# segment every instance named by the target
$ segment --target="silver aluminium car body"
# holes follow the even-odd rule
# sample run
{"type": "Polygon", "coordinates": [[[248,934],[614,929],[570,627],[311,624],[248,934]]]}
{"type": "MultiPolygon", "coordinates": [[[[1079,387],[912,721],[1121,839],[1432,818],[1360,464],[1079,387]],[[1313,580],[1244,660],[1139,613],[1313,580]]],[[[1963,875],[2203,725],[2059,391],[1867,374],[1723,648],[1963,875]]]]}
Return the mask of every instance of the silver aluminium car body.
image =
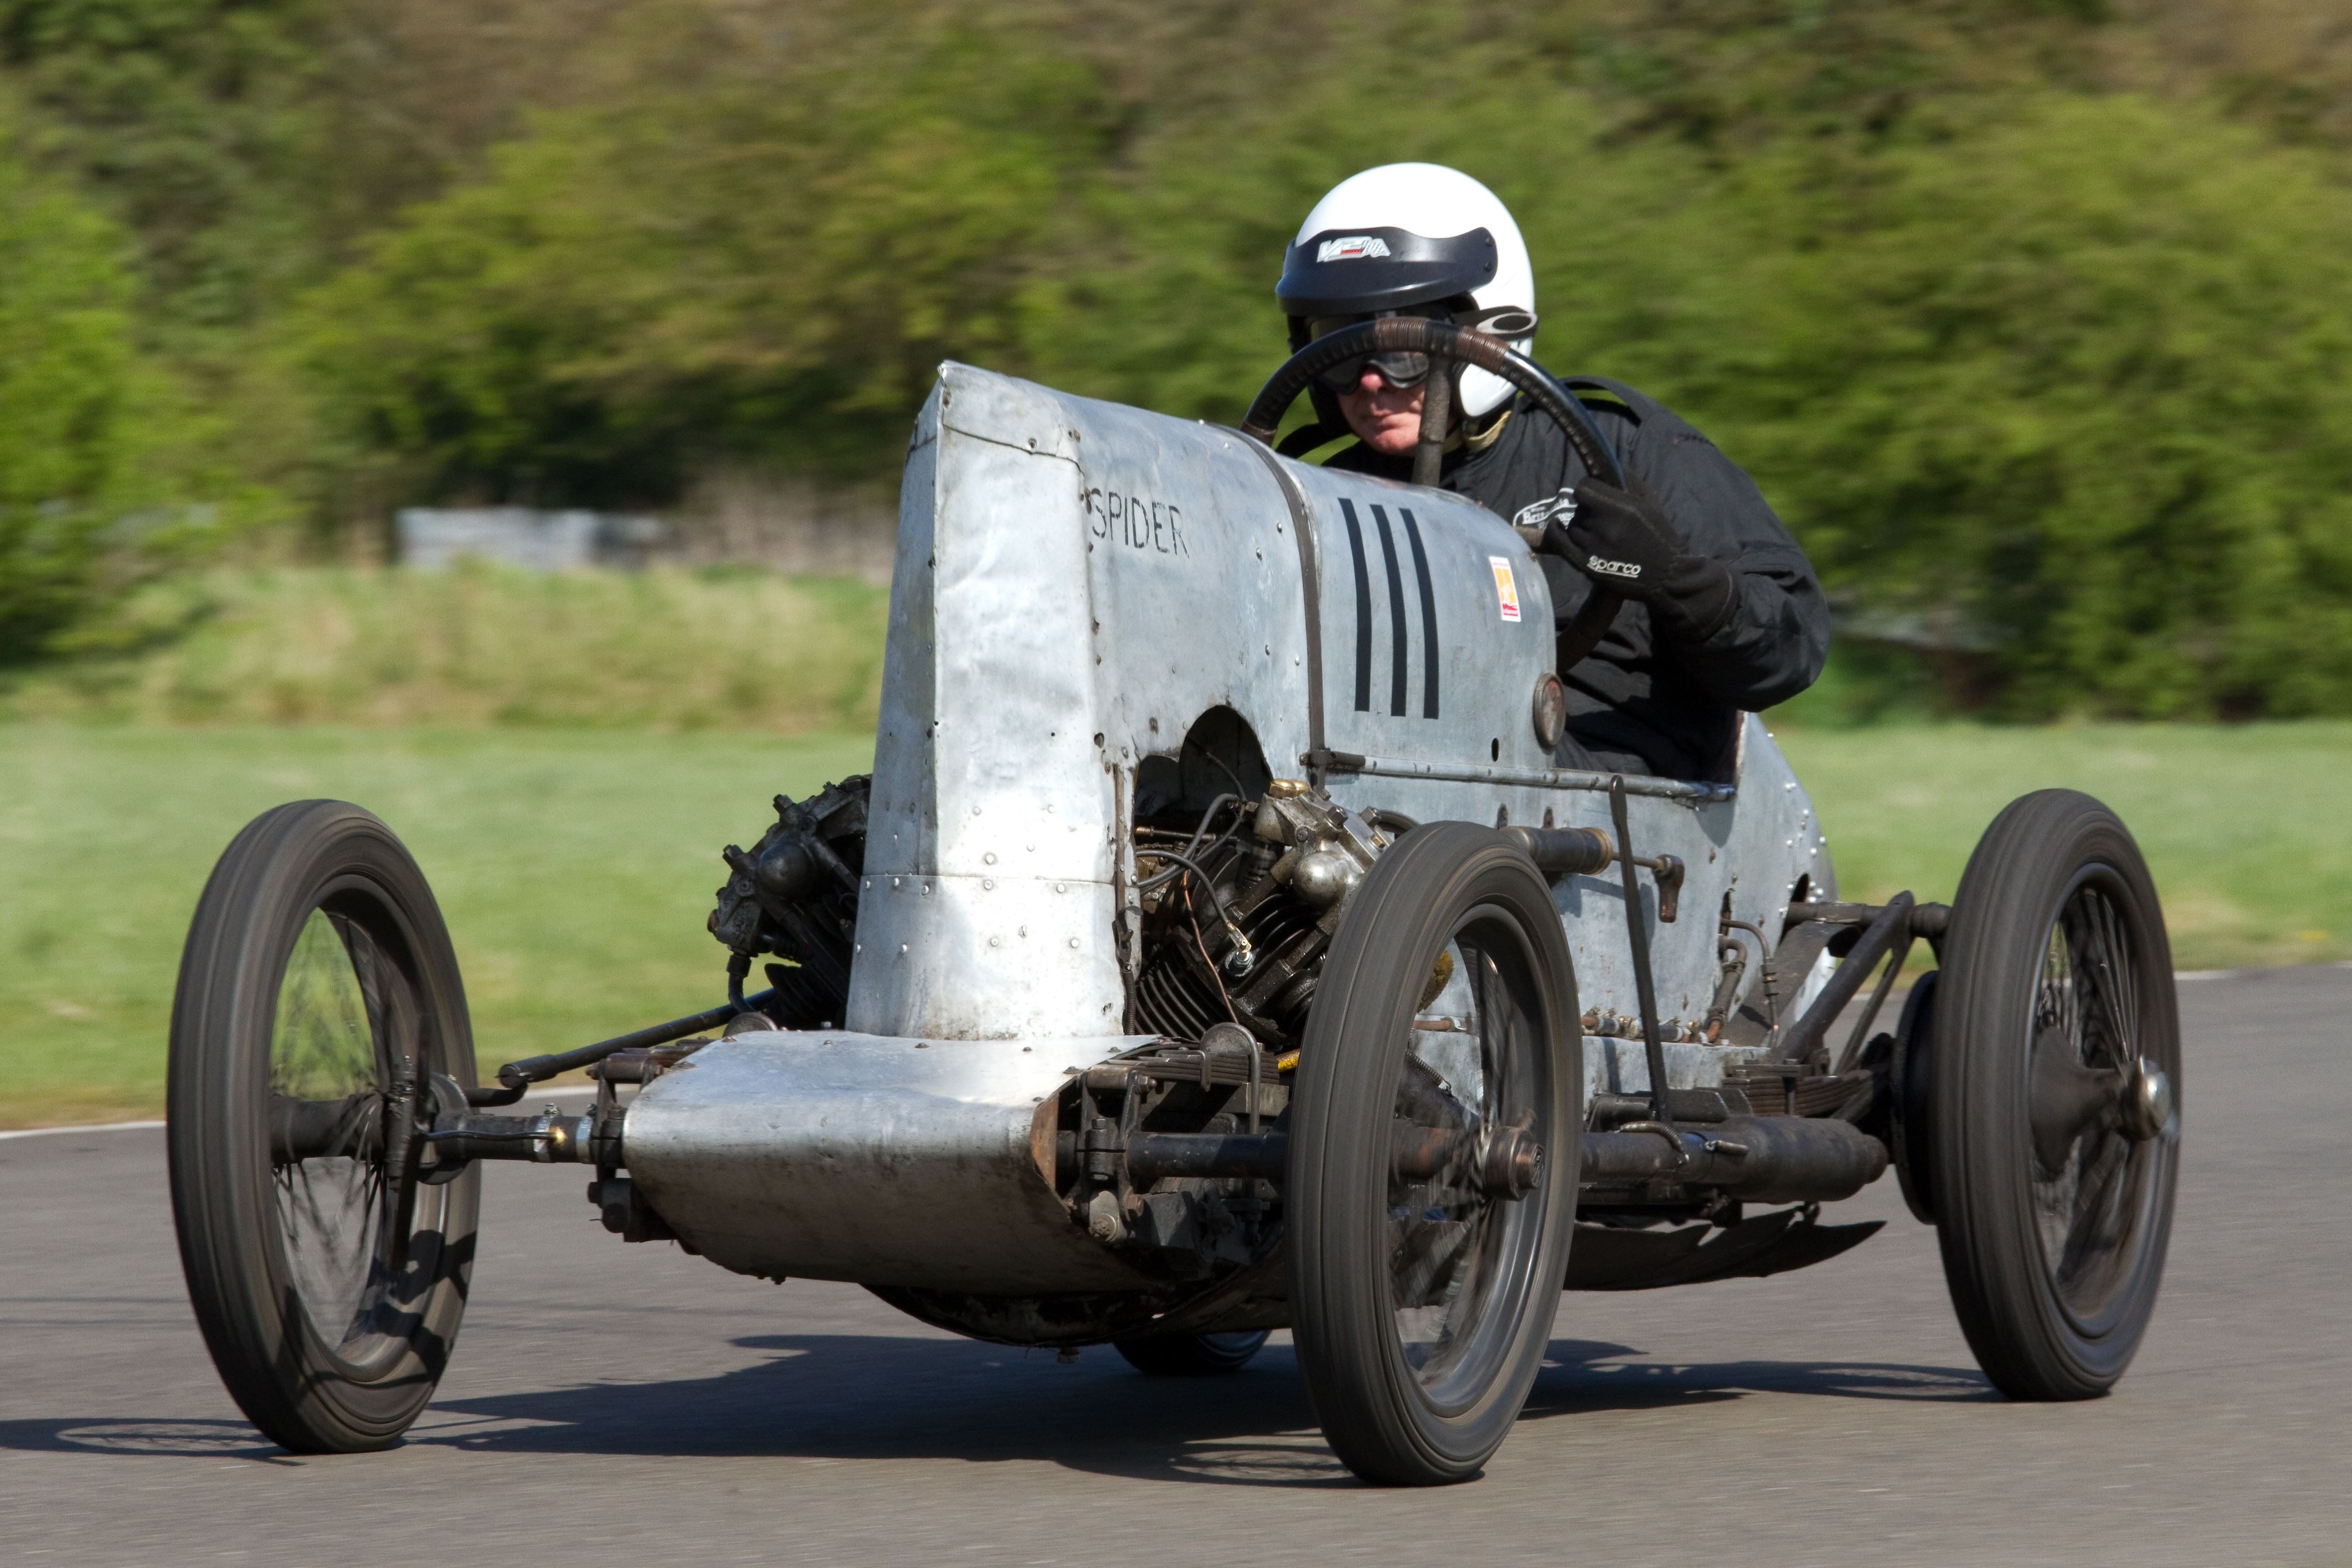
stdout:
{"type": "MultiPolygon", "coordinates": [[[[1143,1278],[1072,1222],[1054,1192],[1042,1110],[1073,1073],[1149,1040],[1121,1034],[1139,914],[1129,816],[1144,759],[1175,754],[1196,719],[1222,707],[1245,721],[1276,775],[1318,773],[1338,804],[1431,820],[1609,827],[1607,778],[1556,771],[1533,723],[1535,691],[1553,663],[1554,618],[1543,576],[1515,531],[1466,499],[1282,459],[1235,431],[1090,400],[950,363],[916,424],[905,471],[872,796],[847,1014],[837,1029],[746,1034],[714,1042],[646,1089],[625,1116],[627,1165],[658,1211],[694,1248],[739,1271],[1017,1296],[1139,1288],[1143,1278]],[[1347,770],[1310,768],[1309,753],[1343,754],[1347,770]]],[[[1626,779],[1633,852],[1684,859],[1683,920],[1654,928],[1660,1018],[1695,1026],[1717,985],[1718,915],[1777,932],[1791,896],[1834,897],[1833,874],[1811,804],[1761,722],[1748,717],[1727,783],[1626,779]]],[[[1613,876],[1565,878],[1554,890],[1575,963],[1589,1092],[1649,1088],[1636,1015],[1622,882],[1613,876]]],[[[1748,1047],[1668,1044],[1673,1087],[1711,1086],[1748,1047]]]]}

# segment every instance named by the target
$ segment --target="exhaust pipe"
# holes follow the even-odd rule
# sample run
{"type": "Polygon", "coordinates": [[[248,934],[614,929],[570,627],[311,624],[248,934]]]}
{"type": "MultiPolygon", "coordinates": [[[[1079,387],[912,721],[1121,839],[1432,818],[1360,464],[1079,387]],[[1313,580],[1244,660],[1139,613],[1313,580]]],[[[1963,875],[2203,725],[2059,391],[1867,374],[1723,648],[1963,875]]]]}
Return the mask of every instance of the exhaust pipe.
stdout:
{"type": "Polygon", "coordinates": [[[1889,1163],[1887,1146],[1846,1121],[1818,1118],[1736,1116],[1698,1128],[1643,1121],[1583,1135],[1582,1184],[1588,1186],[1635,1185],[1654,1181],[1721,1189],[1733,1197],[1760,1202],[1830,1201],[1850,1196],[1883,1173],[1889,1163]]]}
{"type": "MultiPolygon", "coordinates": [[[[1823,1119],[1749,1116],[1705,1124],[1702,1131],[1646,1121],[1581,1134],[1580,1184],[1587,1187],[1632,1186],[1658,1182],[1723,1190],[1733,1197],[1760,1202],[1830,1201],[1852,1195],[1885,1172],[1890,1160],[1885,1144],[1844,1121],[1823,1119]]],[[[1287,1133],[1256,1134],[1137,1134],[1120,1150],[1080,1146],[1076,1134],[1064,1134],[1061,1157],[1067,1162],[1087,1153],[1124,1156],[1130,1183],[1143,1188],[1164,1177],[1285,1179],[1287,1133]]],[[[1541,1148],[1515,1131],[1472,1152],[1463,1132],[1429,1128],[1428,1135],[1396,1152],[1399,1176],[1429,1176],[1464,1154],[1477,1184],[1498,1197],[1516,1198],[1533,1187],[1544,1156],[1541,1148]]]]}

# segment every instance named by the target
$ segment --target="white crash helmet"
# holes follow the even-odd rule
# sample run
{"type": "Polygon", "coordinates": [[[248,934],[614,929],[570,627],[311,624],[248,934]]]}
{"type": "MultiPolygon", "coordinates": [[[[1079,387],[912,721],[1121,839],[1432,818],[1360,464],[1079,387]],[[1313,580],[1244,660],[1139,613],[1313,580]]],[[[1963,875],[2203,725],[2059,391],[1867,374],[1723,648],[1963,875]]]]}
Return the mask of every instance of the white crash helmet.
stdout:
{"type": "MultiPolygon", "coordinates": [[[[1455,170],[1431,163],[1404,162],[1364,170],[1336,185],[1310,210],[1287,254],[1276,298],[1290,320],[1293,350],[1349,321],[1392,313],[1437,314],[1503,338],[1522,354],[1528,351],[1536,327],[1532,271],[1521,233],[1505,205],[1481,183],[1455,170]]],[[[1461,374],[1458,407],[1474,419],[1501,406],[1514,393],[1508,382],[1474,367],[1461,374]]],[[[1425,355],[1381,356],[1373,362],[1391,380],[1409,382],[1426,372],[1425,355]],[[1422,362],[1391,366],[1389,360],[1422,362]]],[[[1318,386],[1316,399],[1328,422],[1337,417],[1318,386]]]]}

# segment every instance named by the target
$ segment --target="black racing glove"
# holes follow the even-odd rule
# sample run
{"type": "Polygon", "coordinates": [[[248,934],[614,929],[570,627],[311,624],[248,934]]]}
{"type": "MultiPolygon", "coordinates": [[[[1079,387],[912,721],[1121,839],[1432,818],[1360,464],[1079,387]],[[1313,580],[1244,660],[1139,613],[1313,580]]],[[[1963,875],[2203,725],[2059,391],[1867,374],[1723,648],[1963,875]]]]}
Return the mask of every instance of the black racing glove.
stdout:
{"type": "Polygon", "coordinates": [[[1570,506],[1554,506],[1545,524],[1544,549],[1568,561],[1601,588],[1648,605],[1654,622],[1680,641],[1705,641],[1730,617],[1737,606],[1737,582],[1731,571],[1719,561],[1688,551],[1658,498],[1636,478],[1622,489],[1589,477],[1575,487],[1570,506]]]}

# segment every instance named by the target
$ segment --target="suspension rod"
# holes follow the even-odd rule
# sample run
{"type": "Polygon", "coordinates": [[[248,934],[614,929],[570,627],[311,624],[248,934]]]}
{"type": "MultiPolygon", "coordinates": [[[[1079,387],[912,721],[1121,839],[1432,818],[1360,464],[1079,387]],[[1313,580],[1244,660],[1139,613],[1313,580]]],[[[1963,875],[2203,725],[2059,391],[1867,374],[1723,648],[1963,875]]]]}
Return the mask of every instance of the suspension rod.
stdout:
{"type": "Polygon", "coordinates": [[[730,1003],[692,1016],[649,1026],[633,1033],[564,1052],[520,1059],[501,1066],[495,1076],[504,1088],[501,1091],[468,1090],[468,1100],[480,1107],[510,1104],[520,1099],[528,1086],[592,1064],[620,1051],[658,1046],[709,1029],[723,1026],[740,1012],[758,1012],[777,997],[773,988],[746,998],[740,1008],[730,1003]]]}

